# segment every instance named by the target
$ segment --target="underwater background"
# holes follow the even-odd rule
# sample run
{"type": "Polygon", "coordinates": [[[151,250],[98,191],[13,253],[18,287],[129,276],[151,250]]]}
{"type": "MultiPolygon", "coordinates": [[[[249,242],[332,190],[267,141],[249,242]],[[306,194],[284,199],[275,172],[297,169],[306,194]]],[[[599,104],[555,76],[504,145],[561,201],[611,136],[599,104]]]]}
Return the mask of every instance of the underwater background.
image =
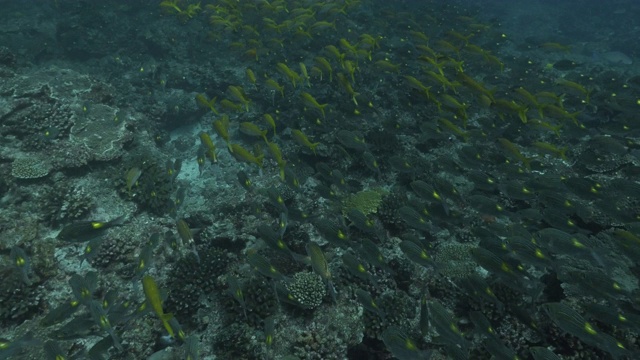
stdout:
{"type": "Polygon", "coordinates": [[[253,0],[94,1],[90,0],[0,0],[0,359],[630,359],[640,359],[640,118],[640,3],[635,1],[253,0]]]}

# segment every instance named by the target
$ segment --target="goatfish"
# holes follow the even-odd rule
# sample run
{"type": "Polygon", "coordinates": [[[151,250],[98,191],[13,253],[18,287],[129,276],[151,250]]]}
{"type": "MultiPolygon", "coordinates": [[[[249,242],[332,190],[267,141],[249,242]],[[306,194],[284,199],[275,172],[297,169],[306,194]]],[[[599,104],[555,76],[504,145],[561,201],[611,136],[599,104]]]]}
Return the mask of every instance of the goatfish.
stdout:
{"type": "Polygon", "coordinates": [[[144,293],[147,301],[152,307],[155,312],[162,322],[164,327],[171,338],[174,338],[174,331],[170,324],[170,321],[174,316],[170,313],[165,314],[162,308],[162,301],[160,293],[157,284],[153,278],[149,275],[145,275],[142,280],[144,293]]]}
{"type": "Polygon", "coordinates": [[[307,137],[301,130],[295,129],[291,132],[295,141],[299,143],[299,144],[308,148],[313,151],[314,154],[316,154],[316,147],[321,144],[319,142],[313,143],[307,137]]]}
{"type": "Polygon", "coordinates": [[[508,140],[504,138],[499,138],[498,140],[501,145],[509,152],[508,156],[517,160],[521,161],[528,171],[531,167],[531,158],[528,158],[523,155],[517,145],[508,140]]]}
{"type": "Polygon", "coordinates": [[[327,104],[321,104],[310,94],[306,92],[302,92],[301,94],[301,98],[303,102],[304,105],[317,110],[321,113],[323,118],[325,118],[325,108],[329,105],[327,104]]]}
{"type": "Polygon", "coordinates": [[[231,155],[238,161],[243,162],[256,164],[260,169],[262,166],[264,156],[263,154],[255,156],[249,151],[241,146],[237,144],[230,144],[229,147],[231,155]]]}
{"type": "Polygon", "coordinates": [[[72,242],[83,242],[102,236],[108,228],[115,226],[120,226],[123,224],[125,217],[121,216],[109,222],[97,221],[83,221],[74,223],[64,227],[57,236],[57,239],[72,242]]]}

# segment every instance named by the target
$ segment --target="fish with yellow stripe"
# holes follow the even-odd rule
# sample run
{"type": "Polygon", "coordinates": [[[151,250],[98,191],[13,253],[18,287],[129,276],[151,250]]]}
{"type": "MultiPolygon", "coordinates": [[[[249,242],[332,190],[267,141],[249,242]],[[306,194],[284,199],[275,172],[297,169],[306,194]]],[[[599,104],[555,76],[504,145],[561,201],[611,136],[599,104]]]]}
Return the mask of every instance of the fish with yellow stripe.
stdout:
{"type": "Polygon", "coordinates": [[[162,322],[164,327],[169,335],[173,338],[175,335],[174,330],[170,324],[170,320],[174,317],[171,313],[164,313],[162,306],[162,301],[160,291],[155,280],[149,275],[145,275],[142,280],[145,297],[147,302],[153,309],[162,322]]]}

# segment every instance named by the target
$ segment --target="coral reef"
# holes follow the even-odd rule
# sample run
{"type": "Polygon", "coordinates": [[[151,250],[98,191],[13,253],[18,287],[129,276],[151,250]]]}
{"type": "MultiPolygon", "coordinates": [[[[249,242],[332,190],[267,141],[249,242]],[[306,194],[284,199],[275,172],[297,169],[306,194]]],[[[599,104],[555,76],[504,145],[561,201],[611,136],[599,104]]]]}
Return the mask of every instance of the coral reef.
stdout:
{"type": "Polygon", "coordinates": [[[638,359],[639,355],[640,201],[640,126],[637,117],[640,77],[635,63],[640,53],[632,40],[637,21],[623,1],[582,4],[505,2],[340,0],[336,1],[242,1],[184,0],[99,2],[60,0],[53,2],[2,2],[0,47],[0,324],[3,330],[0,357],[19,359],[65,358],[234,359],[525,359],[540,358],[542,349],[570,359],[638,359]]]}
{"type": "Polygon", "coordinates": [[[312,309],[317,308],[322,302],[326,294],[326,285],[319,276],[311,272],[298,272],[293,275],[291,281],[285,285],[287,289],[293,297],[295,301],[305,308],[312,309]]]}
{"type": "Polygon", "coordinates": [[[38,159],[32,158],[26,157],[28,158],[19,158],[14,160],[11,166],[11,175],[18,179],[35,179],[44,177],[48,175],[50,170],[47,164],[43,161],[38,159]]]}

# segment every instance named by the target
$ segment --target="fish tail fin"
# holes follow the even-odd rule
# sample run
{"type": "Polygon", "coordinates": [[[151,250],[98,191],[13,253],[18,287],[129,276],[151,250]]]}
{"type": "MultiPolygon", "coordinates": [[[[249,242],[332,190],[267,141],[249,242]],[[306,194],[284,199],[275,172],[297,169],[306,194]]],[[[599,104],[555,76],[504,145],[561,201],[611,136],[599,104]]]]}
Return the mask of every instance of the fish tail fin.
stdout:
{"type": "Polygon", "coordinates": [[[175,333],[170,323],[171,319],[173,319],[173,314],[171,313],[160,314],[159,316],[167,333],[173,338],[175,335],[175,333]]]}
{"type": "Polygon", "coordinates": [[[566,146],[560,149],[559,150],[559,155],[562,160],[567,161],[568,159],[566,155],[566,153],[568,149],[566,146]]]}
{"type": "Polygon", "coordinates": [[[318,142],[310,144],[309,148],[313,151],[314,155],[316,155],[316,147],[321,144],[318,142]]]}

